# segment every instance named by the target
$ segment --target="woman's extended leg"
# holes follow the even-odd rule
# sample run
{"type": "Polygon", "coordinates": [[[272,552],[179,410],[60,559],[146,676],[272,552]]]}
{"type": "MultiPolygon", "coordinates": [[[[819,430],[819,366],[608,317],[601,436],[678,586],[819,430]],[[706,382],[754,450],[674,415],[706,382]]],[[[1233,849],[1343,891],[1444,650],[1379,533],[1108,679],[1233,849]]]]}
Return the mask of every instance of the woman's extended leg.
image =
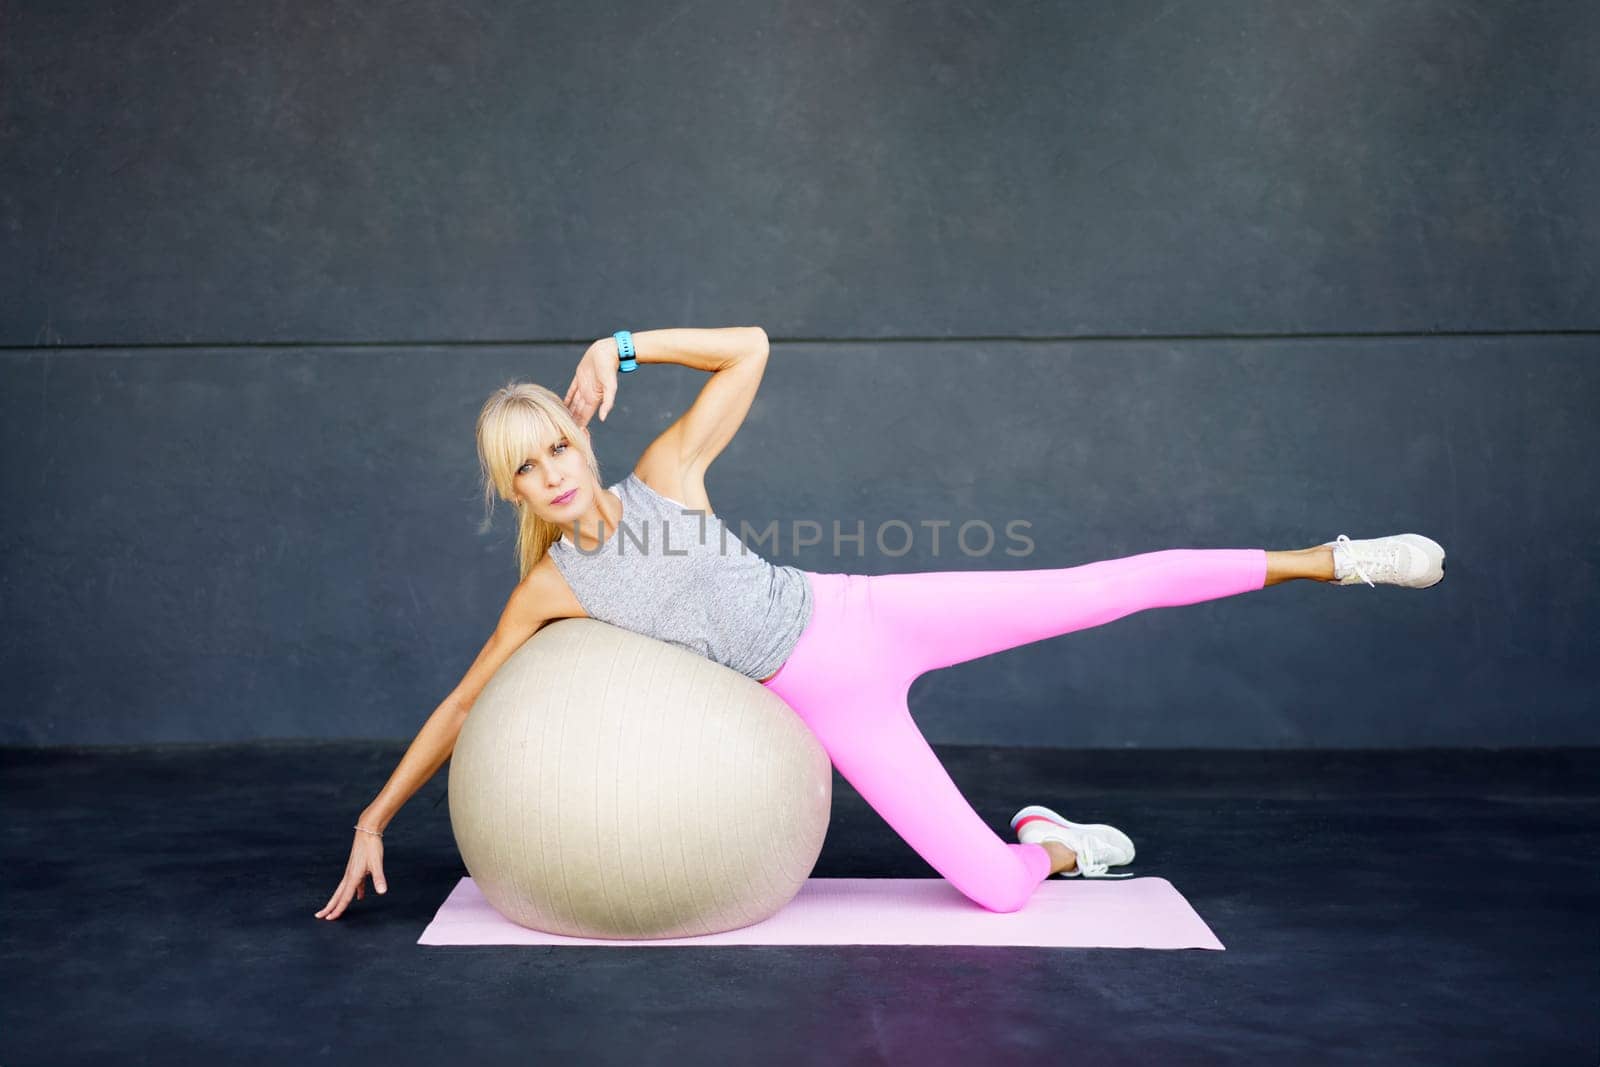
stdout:
{"type": "Polygon", "coordinates": [[[1269,569],[1265,549],[1169,549],[1057,569],[918,572],[871,576],[869,594],[874,619],[893,649],[896,668],[916,675],[1051,637],[1103,624],[1149,608],[1192,604],[1264,588],[1269,569]]]}
{"type": "Polygon", "coordinates": [[[1057,570],[930,572],[890,575],[807,574],[815,595],[813,616],[786,664],[766,683],[804,720],[826,750],[836,769],[910,846],[958,890],[990,911],[1014,911],[1022,906],[1051,871],[1052,859],[1044,846],[1004,842],[967,803],[914,722],[906,698],[911,682],[925,671],[1109,621],[1146,608],[1191,603],[1262,588],[1267,575],[1267,553],[1261,549],[1184,550],[1180,548],[1057,570]]]}
{"type": "Polygon", "coordinates": [[[1267,552],[1267,576],[1265,584],[1269,586],[1293,579],[1310,579],[1331,583],[1336,580],[1336,569],[1332,546],[1327,543],[1296,551],[1284,550],[1267,552]]]}

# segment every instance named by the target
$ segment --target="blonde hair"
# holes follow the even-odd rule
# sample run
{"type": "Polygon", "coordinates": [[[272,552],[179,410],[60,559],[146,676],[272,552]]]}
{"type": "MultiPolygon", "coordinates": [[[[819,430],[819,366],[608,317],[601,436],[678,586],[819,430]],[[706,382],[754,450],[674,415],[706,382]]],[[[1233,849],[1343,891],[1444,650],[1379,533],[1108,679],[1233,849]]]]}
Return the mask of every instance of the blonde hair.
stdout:
{"type": "MultiPolygon", "coordinates": [[[[478,532],[489,532],[495,497],[515,503],[514,477],[526,460],[562,437],[585,456],[589,471],[598,484],[601,479],[599,465],[582,432],[559,396],[536,383],[513,380],[495,391],[484,404],[476,422],[476,439],[486,512],[478,532]]],[[[538,518],[531,509],[516,502],[519,519],[516,546],[520,578],[526,577],[562,533],[559,524],[538,518]]]]}

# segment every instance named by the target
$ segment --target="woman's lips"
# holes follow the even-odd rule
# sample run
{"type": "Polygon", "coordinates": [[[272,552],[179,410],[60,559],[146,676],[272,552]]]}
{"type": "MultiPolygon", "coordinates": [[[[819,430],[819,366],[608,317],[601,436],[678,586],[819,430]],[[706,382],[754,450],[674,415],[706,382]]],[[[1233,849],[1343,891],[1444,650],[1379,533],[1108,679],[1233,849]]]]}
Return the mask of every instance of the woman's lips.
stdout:
{"type": "Polygon", "coordinates": [[[575,487],[574,489],[551,501],[553,506],[562,506],[571,501],[577,491],[575,487]]]}

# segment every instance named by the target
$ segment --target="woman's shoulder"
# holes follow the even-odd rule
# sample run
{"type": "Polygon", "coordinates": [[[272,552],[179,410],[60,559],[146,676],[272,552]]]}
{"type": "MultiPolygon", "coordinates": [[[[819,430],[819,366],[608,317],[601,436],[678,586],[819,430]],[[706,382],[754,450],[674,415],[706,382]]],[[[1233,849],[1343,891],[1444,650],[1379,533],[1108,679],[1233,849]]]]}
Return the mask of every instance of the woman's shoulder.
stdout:
{"type": "Polygon", "coordinates": [[[713,512],[701,475],[676,469],[670,465],[653,461],[647,457],[643,457],[628,477],[668,502],[688,510],[703,510],[709,514],[713,512]]]}

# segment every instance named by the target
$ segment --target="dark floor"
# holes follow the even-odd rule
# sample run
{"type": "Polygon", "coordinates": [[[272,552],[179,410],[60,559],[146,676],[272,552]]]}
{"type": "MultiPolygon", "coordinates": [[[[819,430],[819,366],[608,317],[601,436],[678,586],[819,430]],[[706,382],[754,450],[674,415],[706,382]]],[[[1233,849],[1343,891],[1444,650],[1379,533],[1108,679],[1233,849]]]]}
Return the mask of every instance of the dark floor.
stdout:
{"type": "MultiPolygon", "coordinates": [[[[1169,878],[1228,947],[1226,951],[864,946],[681,948],[422,947],[415,941],[463,870],[453,845],[441,771],[392,824],[385,838],[388,895],[369,895],[336,923],[313,919],[340,879],[357,814],[390,774],[404,742],[0,751],[5,817],[0,869],[4,903],[0,1064],[345,1063],[921,1063],[1593,1065],[1600,1061],[1600,749],[1370,752],[1107,752],[936,746],[962,790],[998,832],[1022,803],[1046,803],[1081,821],[1113,821],[1137,841],[1136,873],[1169,878]]],[[[833,822],[815,876],[933,877],[933,872],[836,776],[833,822]]]]}

